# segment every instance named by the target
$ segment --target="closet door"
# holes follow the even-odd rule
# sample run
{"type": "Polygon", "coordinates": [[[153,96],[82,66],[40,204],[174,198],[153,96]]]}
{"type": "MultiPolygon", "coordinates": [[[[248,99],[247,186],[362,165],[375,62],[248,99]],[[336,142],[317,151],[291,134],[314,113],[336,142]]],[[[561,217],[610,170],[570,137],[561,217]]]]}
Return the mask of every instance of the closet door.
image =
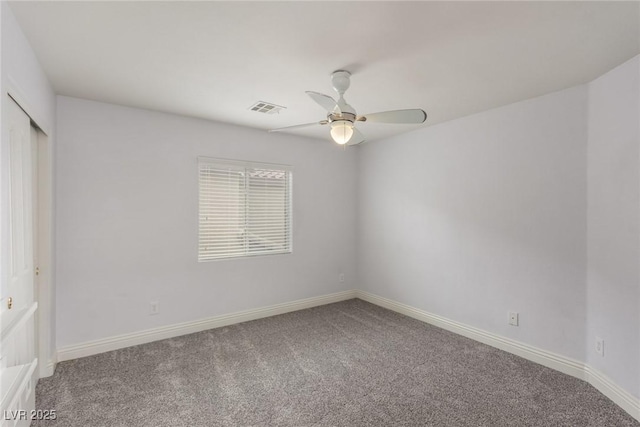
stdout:
{"type": "Polygon", "coordinates": [[[1,236],[8,241],[8,258],[4,264],[8,267],[3,273],[2,287],[0,291],[0,391],[1,398],[0,411],[3,416],[0,422],[1,427],[25,427],[29,425],[31,412],[35,407],[35,383],[37,379],[35,316],[37,305],[34,301],[35,264],[34,259],[34,213],[37,177],[35,168],[37,141],[37,131],[31,127],[31,118],[10,98],[7,103],[7,115],[8,145],[5,150],[8,160],[8,174],[2,177],[8,177],[9,203],[8,210],[9,232],[7,236],[1,236]]]}
{"type": "Polygon", "coordinates": [[[15,313],[31,305],[33,301],[34,279],[34,234],[33,230],[34,170],[32,159],[33,145],[32,130],[29,116],[11,99],[8,104],[9,150],[9,221],[10,225],[8,238],[9,246],[8,280],[2,291],[0,306],[0,312],[14,311],[15,313]]]}

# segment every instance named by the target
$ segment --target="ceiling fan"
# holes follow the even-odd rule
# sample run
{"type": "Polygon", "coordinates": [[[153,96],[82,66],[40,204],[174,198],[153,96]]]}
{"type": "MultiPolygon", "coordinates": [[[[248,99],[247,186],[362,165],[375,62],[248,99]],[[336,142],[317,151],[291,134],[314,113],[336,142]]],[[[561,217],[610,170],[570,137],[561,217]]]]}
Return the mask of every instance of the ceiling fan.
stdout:
{"type": "Polygon", "coordinates": [[[269,130],[269,132],[275,132],[320,125],[330,125],[330,135],[337,144],[344,145],[356,145],[365,141],[365,136],[354,127],[355,122],[369,122],[399,124],[420,124],[426,120],[427,114],[421,109],[411,109],[387,111],[358,116],[354,108],[348,104],[344,98],[344,94],[349,87],[351,73],[344,70],[337,70],[331,74],[332,86],[339,96],[338,102],[329,96],[319,93],[310,91],[306,92],[312,99],[327,111],[327,119],[312,123],[291,126],[269,130]]]}

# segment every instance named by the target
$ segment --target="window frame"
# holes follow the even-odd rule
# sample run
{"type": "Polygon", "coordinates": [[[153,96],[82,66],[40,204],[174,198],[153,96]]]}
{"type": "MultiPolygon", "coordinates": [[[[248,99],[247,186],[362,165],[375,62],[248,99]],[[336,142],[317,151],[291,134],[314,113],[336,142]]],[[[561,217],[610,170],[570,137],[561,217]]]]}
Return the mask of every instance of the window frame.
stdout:
{"type": "Polygon", "coordinates": [[[280,255],[288,255],[293,253],[293,166],[289,165],[272,163],[249,161],[201,156],[197,156],[198,197],[197,222],[198,226],[197,235],[197,259],[199,263],[203,263],[215,261],[234,260],[265,256],[280,255]],[[288,246],[285,250],[269,252],[251,252],[246,245],[242,254],[236,254],[211,257],[203,257],[201,253],[201,207],[203,199],[201,196],[202,187],[201,170],[202,165],[213,166],[220,166],[221,169],[228,168],[244,171],[245,181],[245,190],[244,194],[245,200],[245,222],[249,206],[246,201],[247,194],[247,190],[248,171],[254,169],[263,169],[281,171],[286,173],[287,189],[287,204],[285,214],[286,222],[285,232],[288,237],[287,241],[288,246]]]}

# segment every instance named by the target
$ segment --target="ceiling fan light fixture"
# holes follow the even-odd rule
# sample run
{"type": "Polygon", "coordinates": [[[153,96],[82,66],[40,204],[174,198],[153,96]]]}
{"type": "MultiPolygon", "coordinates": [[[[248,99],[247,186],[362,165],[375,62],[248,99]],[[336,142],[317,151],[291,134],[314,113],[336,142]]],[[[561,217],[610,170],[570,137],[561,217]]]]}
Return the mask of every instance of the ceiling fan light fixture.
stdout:
{"type": "Polygon", "coordinates": [[[350,86],[350,72],[343,70],[338,70],[331,74],[332,86],[339,96],[337,101],[331,97],[318,92],[306,91],[307,95],[327,112],[326,120],[322,120],[318,122],[290,126],[268,130],[272,132],[285,131],[313,126],[330,124],[330,134],[333,141],[340,145],[356,145],[366,141],[364,136],[353,124],[357,122],[365,122],[400,124],[420,124],[425,122],[427,115],[422,109],[410,109],[386,111],[359,116],[354,108],[348,104],[343,95],[350,86]]]}
{"type": "Polygon", "coordinates": [[[353,125],[351,122],[344,120],[339,120],[331,123],[331,129],[330,133],[332,138],[337,144],[342,145],[346,144],[350,140],[354,133],[353,129],[353,125]]]}

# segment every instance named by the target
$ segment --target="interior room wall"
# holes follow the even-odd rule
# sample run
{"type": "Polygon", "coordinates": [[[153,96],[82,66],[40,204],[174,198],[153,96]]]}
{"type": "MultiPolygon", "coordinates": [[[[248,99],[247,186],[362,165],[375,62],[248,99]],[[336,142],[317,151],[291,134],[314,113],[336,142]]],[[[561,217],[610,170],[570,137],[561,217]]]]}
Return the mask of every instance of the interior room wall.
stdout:
{"type": "Polygon", "coordinates": [[[355,235],[356,149],[343,150],[328,141],[315,140],[167,114],[65,97],[58,97],[57,202],[58,346],[62,347],[132,332],[347,290],[355,287],[355,235]],[[197,263],[197,233],[198,185],[196,160],[200,156],[293,165],[293,253],[197,263]],[[150,301],[159,301],[160,314],[149,315],[150,301]],[[339,283],[339,273],[345,273],[345,283],[339,283]]]}
{"type": "Polygon", "coordinates": [[[582,361],[633,396],[640,395],[640,59],[636,57],[590,83],[363,146],[358,161],[358,273],[360,288],[447,318],[582,361]],[[508,326],[507,311],[520,312],[520,327],[508,326]],[[595,351],[596,336],[604,339],[604,358],[595,351]]]}
{"type": "MultiPolygon", "coordinates": [[[[47,142],[53,151],[55,147],[55,135],[56,101],[54,92],[32,49],[17,22],[7,2],[3,1],[0,4],[1,26],[0,93],[2,97],[0,104],[2,123],[6,123],[7,104],[10,100],[6,93],[10,92],[27,112],[48,135],[47,142]]],[[[3,125],[0,144],[0,236],[7,236],[9,232],[9,220],[7,215],[9,203],[8,129],[3,125]]],[[[55,326],[55,306],[47,307],[41,303],[39,310],[41,318],[40,327],[51,332],[49,345],[45,356],[46,360],[40,360],[41,364],[49,363],[53,357],[56,346],[54,334],[55,326]]],[[[3,237],[0,241],[0,276],[3,284],[8,280],[8,239],[3,237]]],[[[53,270],[49,293],[52,297],[55,293],[55,271],[53,270]]],[[[49,167],[56,167],[52,163],[49,167]]]]}
{"type": "Polygon", "coordinates": [[[469,325],[579,360],[583,360],[586,317],[586,154],[587,86],[579,86],[365,145],[360,148],[358,186],[358,274],[360,287],[369,292],[469,325]],[[508,311],[520,312],[520,327],[508,325],[508,311]]]}
{"type": "Polygon", "coordinates": [[[588,160],[588,248],[587,303],[588,324],[586,339],[586,356],[589,364],[608,376],[625,389],[640,398],[640,57],[636,57],[589,83],[588,160]],[[604,339],[604,357],[600,356],[595,350],[596,337],[604,339]]]}

